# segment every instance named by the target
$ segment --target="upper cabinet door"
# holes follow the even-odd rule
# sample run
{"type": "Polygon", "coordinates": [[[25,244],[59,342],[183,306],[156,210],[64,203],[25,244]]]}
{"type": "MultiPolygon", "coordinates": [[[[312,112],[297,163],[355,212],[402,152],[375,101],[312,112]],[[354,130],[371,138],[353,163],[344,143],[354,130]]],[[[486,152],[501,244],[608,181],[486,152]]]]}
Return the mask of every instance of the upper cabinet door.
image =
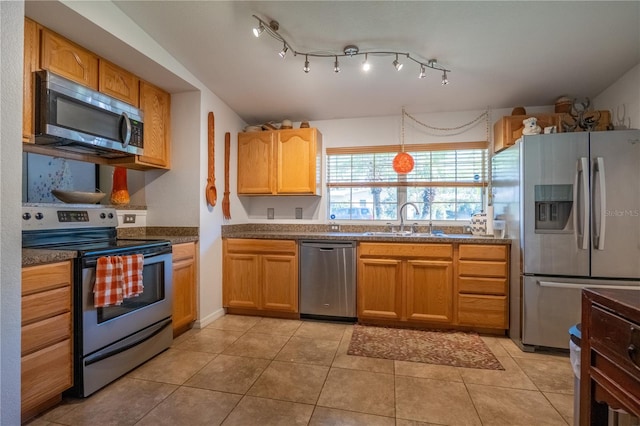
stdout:
{"type": "Polygon", "coordinates": [[[54,73],[84,85],[98,91],[98,57],[92,53],[56,34],[43,28],[42,33],[41,58],[40,65],[42,69],[47,69],[54,73]]]}
{"type": "Polygon", "coordinates": [[[33,89],[34,87],[33,74],[38,68],[39,39],[38,35],[39,27],[37,23],[25,17],[24,28],[24,57],[23,80],[23,142],[33,143],[34,125],[34,96],[33,89]]]}
{"type": "Polygon", "coordinates": [[[274,132],[267,131],[265,132],[250,132],[238,133],[238,169],[237,190],[238,194],[250,195],[263,194],[275,194],[273,174],[274,176],[274,132]]]}
{"type": "Polygon", "coordinates": [[[114,97],[132,105],[138,107],[139,103],[139,79],[133,74],[103,59],[99,59],[99,91],[106,94],[114,97]]]}
{"type": "Polygon", "coordinates": [[[170,94],[144,81],[140,81],[140,108],[144,113],[143,144],[144,155],[138,157],[139,162],[149,164],[161,168],[170,168],[170,94]]]}
{"type": "Polygon", "coordinates": [[[278,155],[277,164],[277,192],[284,194],[303,194],[312,195],[316,194],[317,186],[317,173],[316,166],[319,161],[317,154],[317,129],[307,128],[305,129],[298,129],[286,130],[277,132],[277,151],[278,155]]]}

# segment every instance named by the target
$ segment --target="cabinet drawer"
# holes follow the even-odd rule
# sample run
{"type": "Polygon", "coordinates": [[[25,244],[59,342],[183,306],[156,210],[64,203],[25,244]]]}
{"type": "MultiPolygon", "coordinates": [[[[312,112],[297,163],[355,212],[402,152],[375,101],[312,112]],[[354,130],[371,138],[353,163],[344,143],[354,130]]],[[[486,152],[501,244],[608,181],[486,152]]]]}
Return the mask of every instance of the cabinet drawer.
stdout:
{"type": "Polygon", "coordinates": [[[640,367],[640,324],[630,322],[616,315],[594,306],[591,310],[590,326],[591,332],[592,348],[597,351],[610,356],[615,363],[623,366],[632,371],[637,371],[640,367]]]}
{"type": "Polygon", "coordinates": [[[460,277],[458,280],[458,292],[463,293],[483,294],[500,295],[505,295],[506,293],[507,282],[506,278],[490,278],[468,277],[460,277]]]}
{"type": "Polygon", "coordinates": [[[453,245],[449,244],[421,244],[399,243],[361,243],[359,247],[359,256],[406,257],[417,258],[450,259],[453,257],[453,245]]]}
{"type": "Polygon", "coordinates": [[[507,246],[503,245],[460,245],[459,250],[459,260],[506,260],[507,254],[507,246]]]}
{"type": "Polygon", "coordinates": [[[468,295],[460,294],[458,297],[458,320],[459,324],[480,327],[506,329],[508,320],[507,311],[507,300],[506,296],[498,296],[468,295]]]}
{"type": "Polygon", "coordinates": [[[24,412],[31,409],[71,387],[73,383],[72,374],[71,345],[71,339],[63,341],[21,358],[21,391],[22,411],[24,412]]]}
{"type": "Polygon", "coordinates": [[[195,243],[184,243],[182,244],[173,245],[172,250],[172,259],[174,262],[180,260],[187,259],[195,257],[195,243]]]}
{"type": "Polygon", "coordinates": [[[63,340],[71,338],[71,313],[65,313],[53,317],[24,326],[21,331],[21,352],[23,356],[63,340]]]}
{"type": "Polygon", "coordinates": [[[26,267],[22,269],[22,296],[40,291],[47,290],[68,285],[70,285],[71,275],[71,262],[60,262],[62,263],[48,264],[26,267]]]}
{"type": "Polygon", "coordinates": [[[71,299],[70,286],[33,294],[22,297],[22,326],[41,319],[68,312],[70,311],[71,299]]]}
{"type": "Polygon", "coordinates": [[[503,261],[502,262],[492,261],[464,261],[460,260],[458,272],[460,276],[498,277],[507,277],[507,263],[503,261]]]}
{"type": "Polygon", "coordinates": [[[242,239],[225,239],[226,252],[231,253],[269,253],[296,254],[296,241],[292,240],[242,239]]]}

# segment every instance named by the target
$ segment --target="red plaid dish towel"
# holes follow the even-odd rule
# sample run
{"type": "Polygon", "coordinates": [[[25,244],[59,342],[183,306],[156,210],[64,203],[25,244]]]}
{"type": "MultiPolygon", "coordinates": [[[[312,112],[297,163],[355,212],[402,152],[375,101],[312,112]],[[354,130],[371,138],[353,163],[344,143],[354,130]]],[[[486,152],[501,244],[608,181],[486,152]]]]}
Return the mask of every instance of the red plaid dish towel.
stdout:
{"type": "Polygon", "coordinates": [[[142,254],[138,254],[127,256],[108,256],[98,258],[96,269],[96,278],[94,288],[94,306],[98,308],[119,305],[123,302],[123,299],[137,296],[143,292],[143,274],[144,258],[142,254]]]}
{"type": "Polygon", "coordinates": [[[141,254],[134,254],[136,255],[121,256],[123,275],[123,297],[128,298],[137,296],[143,292],[143,276],[144,256],[141,254]]]}
{"type": "Polygon", "coordinates": [[[122,269],[122,263],[118,256],[98,257],[96,269],[96,277],[94,289],[94,303],[95,307],[103,307],[116,305],[120,305],[123,300],[122,278],[123,274],[122,269]]]}

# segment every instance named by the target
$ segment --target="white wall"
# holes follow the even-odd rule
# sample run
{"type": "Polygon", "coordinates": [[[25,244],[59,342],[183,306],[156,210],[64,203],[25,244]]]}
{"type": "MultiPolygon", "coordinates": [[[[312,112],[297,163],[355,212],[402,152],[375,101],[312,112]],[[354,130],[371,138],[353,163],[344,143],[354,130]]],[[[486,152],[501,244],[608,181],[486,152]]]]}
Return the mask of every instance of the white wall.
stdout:
{"type": "MultiPolygon", "coordinates": [[[[470,111],[441,113],[413,114],[407,110],[416,120],[429,126],[448,130],[428,129],[405,116],[405,145],[428,143],[451,142],[467,142],[492,140],[493,124],[505,115],[510,115],[512,109],[490,109],[488,119],[483,118],[471,125],[458,130],[453,129],[473,121],[485,111],[470,111]]],[[[304,196],[286,196],[234,197],[232,208],[234,212],[231,223],[327,223],[326,189],[323,185],[322,197],[304,196]],[[295,220],[295,207],[303,207],[303,220],[295,220]],[[267,208],[274,208],[275,216],[273,220],[267,219],[267,208]]],[[[397,144],[401,143],[401,112],[396,116],[314,121],[309,124],[319,129],[323,136],[323,150],[334,147],[371,146],[397,144]]],[[[528,113],[553,112],[553,105],[540,107],[525,107],[528,113]]],[[[326,174],[326,165],[322,164],[323,181],[326,174]]],[[[236,176],[232,176],[232,182],[236,182],[236,176]]],[[[300,123],[294,123],[294,127],[298,127],[300,123]]]]}
{"type": "Polygon", "coordinates": [[[594,106],[596,110],[609,110],[611,114],[611,119],[615,129],[627,129],[631,128],[636,129],[640,128],[640,64],[637,64],[612,85],[606,89],[593,100],[594,106]]]}
{"type": "Polygon", "coordinates": [[[20,329],[21,307],[20,297],[21,275],[21,204],[22,156],[21,152],[22,118],[22,76],[24,4],[20,2],[0,2],[0,50],[3,56],[0,65],[0,236],[0,425],[20,425],[20,329]]]}

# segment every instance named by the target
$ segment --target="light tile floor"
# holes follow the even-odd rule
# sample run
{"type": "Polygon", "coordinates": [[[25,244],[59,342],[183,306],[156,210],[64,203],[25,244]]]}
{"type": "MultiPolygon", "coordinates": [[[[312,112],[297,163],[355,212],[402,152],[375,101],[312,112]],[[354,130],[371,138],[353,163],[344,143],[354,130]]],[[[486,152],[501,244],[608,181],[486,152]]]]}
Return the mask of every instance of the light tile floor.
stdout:
{"type": "Polygon", "coordinates": [[[32,426],[53,425],[270,425],[385,425],[412,426],[429,425],[573,425],[573,375],[567,354],[524,353],[508,338],[482,337],[506,369],[502,371],[463,368],[351,356],[347,352],[353,326],[344,324],[226,315],[202,330],[191,330],[176,339],[171,348],[90,397],[82,400],[69,399],[31,422],[32,426]]]}

